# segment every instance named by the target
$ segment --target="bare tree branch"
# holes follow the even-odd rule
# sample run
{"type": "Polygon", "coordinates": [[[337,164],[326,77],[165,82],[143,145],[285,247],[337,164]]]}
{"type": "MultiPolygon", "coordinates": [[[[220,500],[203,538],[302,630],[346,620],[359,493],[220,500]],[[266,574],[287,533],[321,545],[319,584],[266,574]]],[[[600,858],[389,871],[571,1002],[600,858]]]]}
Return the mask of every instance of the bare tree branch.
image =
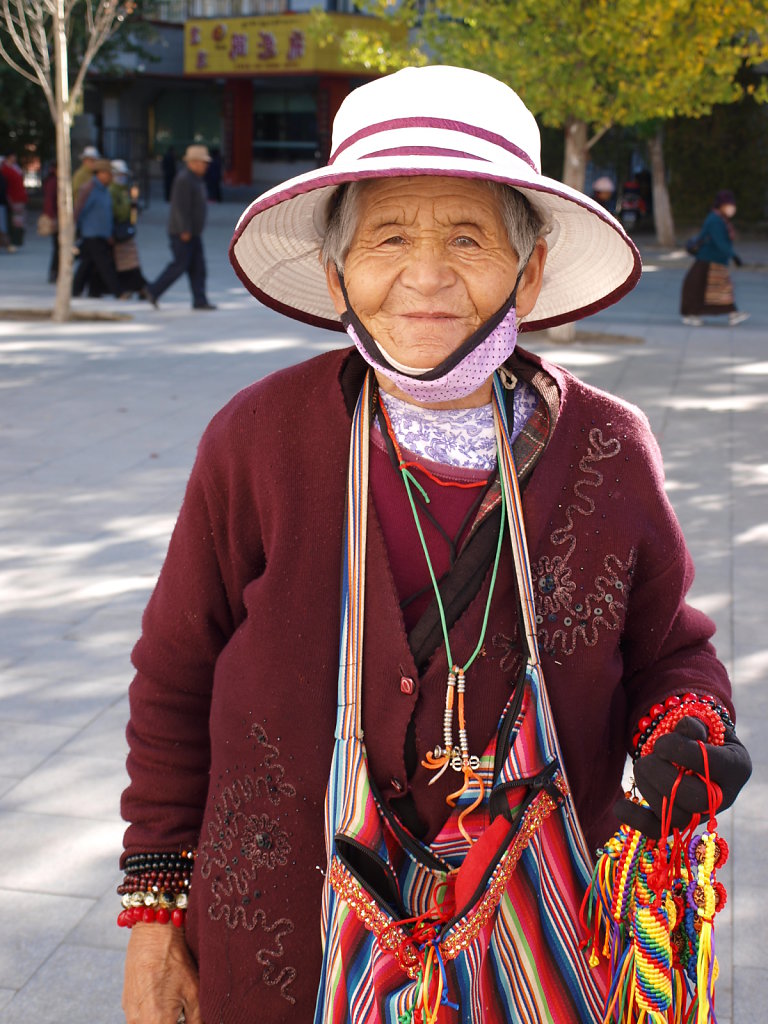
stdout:
{"type": "Polygon", "coordinates": [[[90,0],[88,0],[89,24],[89,33],[88,44],[82,58],[78,73],[71,89],[72,103],[78,97],[88,70],[97,52],[115,29],[115,17],[120,0],[102,0],[94,18],[90,0]]]}
{"type": "MultiPolygon", "coordinates": [[[[2,13],[9,35],[22,59],[29,67],[24,67],[9,54],[5,46],[0,40],[0,55],[11,68],[28,80],[41,86],[52,110],[53,92],[50,77],[50,64],[46,37],[44,31],[42,10],[39,3],[28,4],[26,14],[20,0],[16,0],[12,7],[11,0],[2,0],[2,13]],[[44,56],[42,64],[38,55],[40,44],[36,45],[30,33],[28,19],[38,18],[42,37],[42,49],[44,56]]],[[[33,20],[32,24],[37,27],[38,23],[33,20]]]]}
{"type": "Polygon", "coordinates": [[[102,46],[119,26],[125,10],[130,15],[135,5],[123,0],[0,0],[0,23],[7,31],[0,41],[0,58],[20,76],[41,86],[50,110],[56,133],[56,149],[58,166],[59,276],[53,315],[55,322],[70,319],[73,266],[72,252],[75,228],[73,216],[71,186],[71,125],[84,84],[87,71],[102,46]],[[70,51],[76,28],[85,31],[84,53],[78,55],[79,65],[73,86],[69,85],[70,51]]]}
{"type": "Polygon", "coordinates": [[[595,132],[589,140],[587,144],[587,150],[591,149],[610,129],[613,125],[608,124],[595,132]]]}

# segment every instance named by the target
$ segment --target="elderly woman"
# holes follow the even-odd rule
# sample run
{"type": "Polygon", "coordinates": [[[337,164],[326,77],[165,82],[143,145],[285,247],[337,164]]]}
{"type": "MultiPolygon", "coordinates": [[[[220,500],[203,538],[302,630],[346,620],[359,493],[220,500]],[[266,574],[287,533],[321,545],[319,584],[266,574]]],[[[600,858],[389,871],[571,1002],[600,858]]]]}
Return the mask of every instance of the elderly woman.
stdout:
{"type": "Polygon", "coordinates": [[[352,92],[336,117],[331,161],[257,199],[240,219],[230,251],[235,270],[254,295],[282,313],[322,327],[346,330],[353,344],[276,373],[244,390],[214,418],[203,437],[164,567],[145,615],[131,694],[122,923],[132,925],[123,1002],[129,1022],[172,1024],[183,1009],[187,1022],[318,1022],[600,1021],[607,989],[606,971],[588,967],[577,919],[596,849],[615,832],[625,757],[666,731],[635,767],[648,806],[619,804],[623,818],[657,836],[663,801],[675,789],[673,824],[684,827],[713,790],[692,773],[679,785],[677,763],[701,772],[703,755],[727,806],[750,773],[749,758],[733,733],[730,683],[710,643],[714,625],[685,603],[693,566],[664,491],[659,451],[642,414],[516,346],[517,331],[572,321],[620,299],[640,277],[639,255],[619,225],[599,204],[540,174],[536,122],[513,91],[485,75],[446,66],[404,70],[352,92]]]}

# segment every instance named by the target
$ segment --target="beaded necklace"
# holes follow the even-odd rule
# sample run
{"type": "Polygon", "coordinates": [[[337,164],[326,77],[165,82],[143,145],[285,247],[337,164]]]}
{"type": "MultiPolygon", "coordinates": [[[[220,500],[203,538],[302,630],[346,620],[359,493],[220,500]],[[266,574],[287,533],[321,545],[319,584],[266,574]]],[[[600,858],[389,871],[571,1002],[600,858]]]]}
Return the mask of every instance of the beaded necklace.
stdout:
{"type": "MultiPolygon", "coordinates": [[[[479,789],[476,799],[462,811],[457,822],[459,830],[468,842],[473,842],[463,825],[463,819],[483,802],[485,786],[477,770],[480,764],[479,756],[470,754],[466,726],[466,673],[479,654],[483,647],[499,565],[506,518],[506,498],[502,487],[500,526],[490,584],[477,646],[463,666],[459,666],[454,661],[451,649],[444,607],[413,495],[413,487],[417,489],[426,503],[431,502],[428,495],[411,470],[412,464],[404,461],[384,403],[380,401],[379,406],[384,417],[397,459],[436,599],[449,669],[443,718],[443,744],[426,753],[421,766],[437,772],[429,784],[434,783],[449,766],[463,775],[463,785],[447,797],[445,802],[453,808],[459,798],[474,784],[479,789]],[[458,745],[454,742],[453,733],[454,707],[458,718],[458,745]]],[[[472,484],[451,484],[447,486],[477,486],[472,484]]],[[[428,472],[429,477],[439,483],[444,483],[428,472]]]]}

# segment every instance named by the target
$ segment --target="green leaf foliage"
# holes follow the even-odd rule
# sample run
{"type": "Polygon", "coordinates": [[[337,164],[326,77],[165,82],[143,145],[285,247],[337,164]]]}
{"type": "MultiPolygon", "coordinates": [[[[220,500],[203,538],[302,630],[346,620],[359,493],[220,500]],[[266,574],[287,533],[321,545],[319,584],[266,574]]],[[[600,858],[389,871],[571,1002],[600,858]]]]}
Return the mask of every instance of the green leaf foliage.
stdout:
{"type": "Polygon", "coordinates": [[[768,59],[768,0],[517,0],[513,3],[508,0],[408,0],[396,6],[392,0],[367,0],[366,10],[382,19],[369,33],[344,39],[349,57],[381,72],[414,63],[441,62],[480,69],[512,85],[544,126],[563,127],[571,120],[583,121],[598,133],[613,125],[633,125],[656,119],[705,116],[718,104],[730,104],[748,93],[760,100],[768,99],[765,80],[744,82],[737,72],[768,59]],[[398,42],[392,27],[409,29],[408,43],[398,42]]]}

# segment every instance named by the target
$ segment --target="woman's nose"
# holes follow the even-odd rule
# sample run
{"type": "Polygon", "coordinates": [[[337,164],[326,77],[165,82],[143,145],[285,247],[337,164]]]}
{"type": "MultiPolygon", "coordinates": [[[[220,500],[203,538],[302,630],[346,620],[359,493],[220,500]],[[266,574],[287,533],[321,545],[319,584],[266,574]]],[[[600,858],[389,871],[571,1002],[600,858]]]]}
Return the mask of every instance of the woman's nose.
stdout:
{"type": "Polygon", "coordinates": [[[406,264],[399,274],[402,284],[425,295],[431,295],[446,287],[450,287],[455,281],[455,274],[446,258],[443,247],[433,242],[423,242],[411,246],[406,257],[406,264]]]}

